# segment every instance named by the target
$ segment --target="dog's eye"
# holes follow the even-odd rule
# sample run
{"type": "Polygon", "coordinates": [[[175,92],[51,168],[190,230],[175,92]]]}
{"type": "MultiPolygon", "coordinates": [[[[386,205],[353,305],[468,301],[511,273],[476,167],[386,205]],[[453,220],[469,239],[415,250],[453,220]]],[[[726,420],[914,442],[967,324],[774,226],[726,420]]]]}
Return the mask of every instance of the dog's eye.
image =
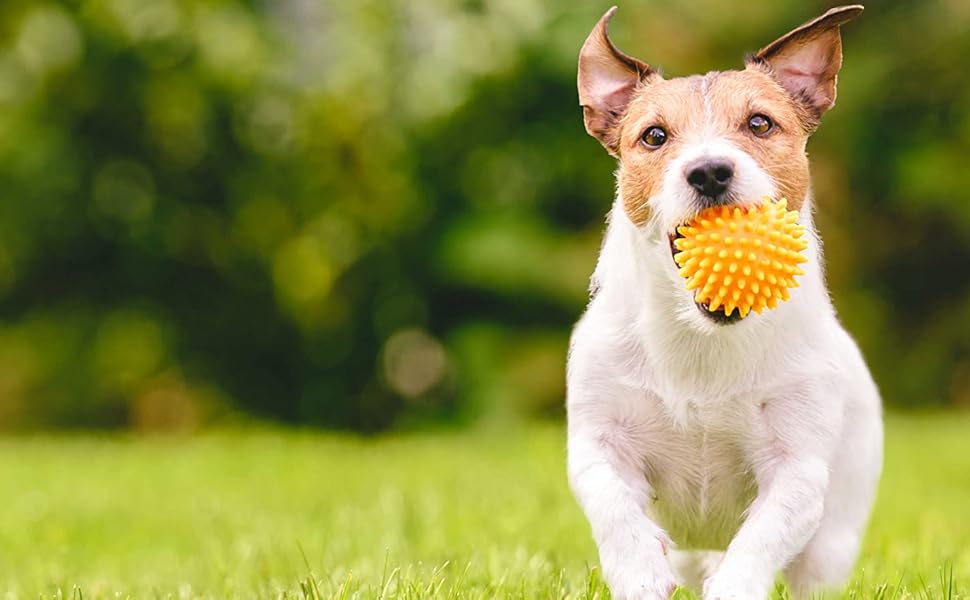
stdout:
{"type": "Polygon", "coordinates": [[[657,126],[652,126],[645,131],[641,137],[641,141],[648,147],[658,147],[664,144],[667,140],[667,134],[664,129],[657,126]]]}
{"type": "Polygon", "coordinates": [[[763,136],[770,132],[773,127],[772,121],[766,116],[762,114],[756,114],[749,118],[748,125],[749,129],[756,135],[763,136]]]}

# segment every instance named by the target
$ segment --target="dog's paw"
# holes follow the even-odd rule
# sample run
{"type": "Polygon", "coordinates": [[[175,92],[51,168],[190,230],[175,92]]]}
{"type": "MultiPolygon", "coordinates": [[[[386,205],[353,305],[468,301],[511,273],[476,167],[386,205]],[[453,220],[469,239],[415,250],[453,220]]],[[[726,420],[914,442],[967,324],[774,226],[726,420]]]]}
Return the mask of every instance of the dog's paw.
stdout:
{"type": "Polygon", "coordinates": [[[665,555],[671,543],[664,533],[660,532],[643,543],[630,545],[624,544],[601,548],[601,561],[604,576],[614,600],[668,600],[679,585],[665,555]]]}
{"type": "Polygon", "coordinates": [[[665,572],[654,572],[649,568],[615,576],[609,586],[613,600],[669,600],[678,584],[668,566],[665,572]]]}
{"type": "Polygon", "coordinates": [[[758,577],[750,572],[746,573],[738,572],[731,573],[717,572],[704,582],[703,600],[765,600],[768,596],[770,586],[763,585],[758,577]]]}

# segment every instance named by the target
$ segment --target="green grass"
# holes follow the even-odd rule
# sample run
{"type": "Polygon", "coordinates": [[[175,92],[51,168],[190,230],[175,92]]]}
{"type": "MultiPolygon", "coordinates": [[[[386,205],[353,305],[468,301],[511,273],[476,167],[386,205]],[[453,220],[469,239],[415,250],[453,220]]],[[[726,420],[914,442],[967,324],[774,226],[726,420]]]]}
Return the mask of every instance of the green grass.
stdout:
{"type": "MultiPolygon", "coordinates": [[[[585,520],[569,493],[564,476],[564,433],[560,427],[547,426],[486,432],[410,434],[370,441],[342,436],[281,432],[219,433],[190,438],[60,437],[5,438],[0,444],[0,598],[84,597],[493,598],[608,598],[595,570],[596,555],[585,520]]],[[[877,507],[856,576],[847,598],[966,598],[970,579],[970,415],[889,418],[886,470],[877,507]]]]}

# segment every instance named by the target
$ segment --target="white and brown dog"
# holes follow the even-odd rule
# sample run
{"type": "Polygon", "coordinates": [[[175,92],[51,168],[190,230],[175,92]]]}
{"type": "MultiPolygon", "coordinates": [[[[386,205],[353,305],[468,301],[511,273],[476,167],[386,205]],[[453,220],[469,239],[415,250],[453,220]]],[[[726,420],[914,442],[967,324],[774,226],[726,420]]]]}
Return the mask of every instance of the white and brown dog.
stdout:
{"type": "Polygon", "coordinates": [[[593,298],[573,333],[568,366],[568,460],[571,485],[591,525],[606,582],[617,599],[666,599],[679,583],[703,589],[704,599],[764,599],[781,571],[799,596],[844,584],[853,568],[882,467],[881,400],[860,352],[837,320],[823,280],[821,247],[813,226],[806,142],[836,98],[836,78],[842,62],[840,26],[863,11],[862,5],[835,8],[778,39],[747,60],[744,69],[667,80],[647,64],[616,49],[606,34],[612,8],[593,29],[580,54],[578,86],[587,131],[618,159],[617,192],[601,254],[592,279],[593,298]],[[810,239],[805,273],[790,300],[765,313],[731,318],[696,304],[671,257],[676,228],[710,205],[756,203],[766,196],[789,199],[810,239]]]}

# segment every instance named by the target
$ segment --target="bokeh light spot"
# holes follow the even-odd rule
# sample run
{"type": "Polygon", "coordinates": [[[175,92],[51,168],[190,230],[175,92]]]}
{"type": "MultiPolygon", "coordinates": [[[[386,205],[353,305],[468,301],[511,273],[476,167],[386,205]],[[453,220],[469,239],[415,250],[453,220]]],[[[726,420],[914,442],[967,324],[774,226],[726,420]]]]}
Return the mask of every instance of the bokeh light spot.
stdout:
{"type": "Polygon", "coordinates": [[[334,270],[320,240],[311,235],[300,235],[284,244],[276,254],[273,271],[275,284],[279,293],[288,304],[302,305],[321,301],[329,291],[333,282],[334,270]]]}
{"type": "Polygon", "coordinates": [[[391,336],[384,345],[383,356],[384,375],[391,388],[404,397],[415,398],[431,390],[442,378],[445,372],[446,362],[445,350],[437,339],[420,329],[404,329],[391,336]]]}
{"type": "Polygon", "coordinates": [[[16,42],[16,55],[25,68],[36,74],[41,75],[53,70],[65,68],[76,64],[80,58],[83,46],[83,39],[72,17],[59,8],[47,6],[40,6],[30,10],[21,25],[16,42]]]}
{"type": "Polygon", "coordinates": [[[155,187],[152,175],[143,165],[131,160],[124,159],[108,162],[97,174],[94,181],[93,198],[96,213],[104,219],[132,224],[145,220],[151,215],[155,199],[155,187]]]}

